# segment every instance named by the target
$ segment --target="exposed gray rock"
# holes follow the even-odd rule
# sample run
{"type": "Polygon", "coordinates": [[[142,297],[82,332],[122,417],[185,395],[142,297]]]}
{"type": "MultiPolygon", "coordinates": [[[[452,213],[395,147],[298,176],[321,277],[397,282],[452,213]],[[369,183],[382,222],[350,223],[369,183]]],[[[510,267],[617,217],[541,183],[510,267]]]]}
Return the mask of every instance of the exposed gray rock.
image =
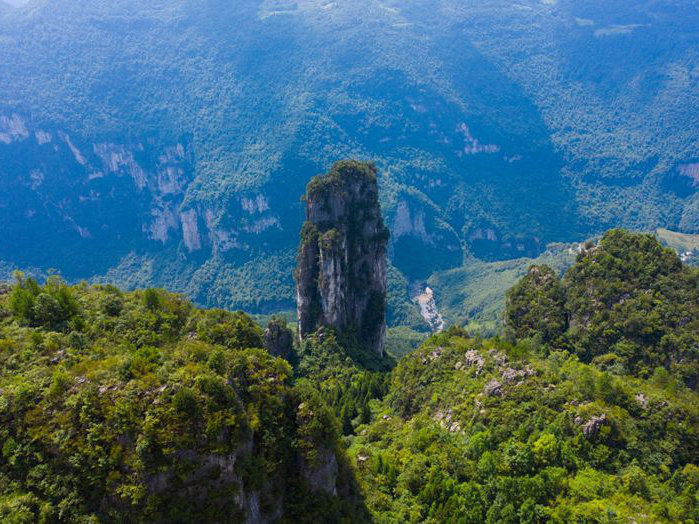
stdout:
{"type": "Polygon", "coordinates": [[[581,417],[576,417],[575,422],[578,425],[582,425],[582,431],[584,436],[589,440],[595,437],[599,432],[601,428],[607,420],[607,416],[604,413],[598,416],[594,416],[588,421],[585,423],[581,417]]]}
{"type": "Polygon", "coordinates": [[[494,378],[484,386],[483,393],[487,396],[502,396],[502,384],[496,380],[494,378]]]}
{"type": "Polygon", "coordinates": [[[422,358],[422,364],[425,365],[429,362],[431,362],[435,360],[441,356],[443,352],[443,347],[439,346],[430,353],[426,355],[426,356],[422,358]]]}
{"type": "Polygon", "coordinates": [[[243,226],[241,228],[244,232],[249,233],[259,234],[271,228],[275,227],[281,229],[279,218],[275,216],[266,216],[243,226]]]}
{"type": "Polygon", "coordinates": [[[101,386],[98,388],[98,392],[100,396],[116,390],[119,389],[119,385],[113,384],[115,385],[105,385],[101,386]]]}
{"type": "Polygon", "coordinates": [[[522,370],[518,370],[508,367],[503,370],[501,375],[504,382],[508,384],[512,384],[517,383],[526,378],[535,374],[535,372],[532,368],[528,367],[522,370]]]}
{"type": "MultiPolygon", "coordinates": [[[[236,486],[235,502],[244,515],[245,524],[257,524],[277,522],[283,513],[283,497],[268,499],[268,504],[272,499],[274,504],[263,509],[261,501],[262,490],[249,490],[244,481],[236,471],[237,462],[253,452],[254,446],[251,436],[242,443],[234,453],[224,455],[199,453],[194,450],[183,450],[176,453],[178,459],[195,466],[184,483],[177,477],[177,473],[171,469],[145,477],[145,483],[150,493],[157,494],[177,488],[181,496],[198,501],[206,500],[210,505],[221,505],[226,502],[220,493],[229,493],[232,486],[236,486]]],[[[273,490],[281,479],[273,478],[261,489],[273,490]]]]}
{"type": "Polygon", "coordinates": [[[293,333],[286,325],[284,319],[272,319],[268,324],[263,335],[265,348],[271,355],[283,358],[289,361],[293,352],[293,333]]]}
{"type": "Polygon", "coordinates": [[[370,456],[365,453],[366,452],[360,451],[357,456],[357,461],[360,465],[365,463],[369,460],[370,456]]]}
{"type": "Polygon", "coordinates": [[[319,449],[317,458],[312,465],[302,459],[301,469],[303,477],[307,480],[313,491],[322,491],[330,495],[337,496],[337,480],[339,468],[334,450],[330,449],[319,449]]]}
{"type": "MultiPolygon", "coordinates": [[[[49,361],[50,364],[57,364],[64,358],[66,354],[66,350],[59,350],[54,357],[50,358],[49,361]]],[[[84,377],[80,377],[77,382],[81,384],[85,381],[84,377]]]]}
{"type": "Polygon", "coordinates": [[[13,114],[9,117],[0,114],[0,143],[9,144],[15,141],[19,141],[26,140],[29,136],[29,132],[27,129],[26,123],[23,118],[16,114],[13,114]]]}
{"type": "Polygon", "coordinates": [[[48,132],[41,130],[36,130],[35,133],[35,138],[37,142],[37,144],[42,145],[48,144],[51,143],[52,139],[52,134],[48,132]]]}
{"type": "Polygon", "coordinates": [[[417,303],[420,309],[420,313],[421,315],[429,325],[431,330],[434,332],[441,332],[444,328],[444,321],[442,316],[437,307],[433,291],[430,287],[426,286],[423,291],[417,294],[413,297],[413,301],[417,303]]]}
{"type": "Polygon", "coordinates": [[[432,238],[427,232],[425,224],[425,214],[423,210],[419,210],[412,213],[408,203],[404,200],[398,203],[393,224],[393,230],[394,240],[404,236],[414,236],[421,239],[424,243],[429,245],[433,244],[432,238]]]}
{"type": "Polygon", "coordinates": [[[641,407],[646,408],[648,405],[648,398],[642,393],[638,393],[635,397],[635,399],[641,407]]]}
{"type": "Polygon", "coordinates": [[[159,241],[164,244],[168,241],[170,230],[177,230],[180,224],[180,220],[175,211],[171,207],[164,206],[162,207],[156,207],[151,210],[151,214],[153,218],[151,223],[143,226],[143,230],[146,232],[149,239],[159,241]]]}
{"type": "Polygon", "coordinates": [[[306,221],[302,231],[296,272],[299,337],[302,338],[323,326],[333,327],[342,333],[352,333],[365,348],[382,356],[385,339],[386,267],[386,252],[389,233],[381,217],[375,166],[354,161],[336,163],[328,174],[314,177],[308,185],[306,197],[306,221]]]}
{"type": "Polygon", "coordinates": [[[269,202],[265,195],[261,194],[256,195],[251,197],[241,197],[241,206],[243,210],[250,214],[262,213],[270,209],[269,202]]]}
{"type": "MultiPolygon", "coordinates": [[[[148,181],[146,171],[135,161],[134,152],[122,144],[101,143],[99,144],[93,144],[93,152],[101,159],[103,170],[109,173],[120,174],[126,175],[132,178],[139,190],[143,190],[146,186],[148,181]]],[[[73,152],[78,162],[85,165],[86,161],[78,149],[70,142],[70,138],[66,135],[61,135],[73,152]]]]}
{"type": "Polygon", "coordinates": [[[190,209],[179,214],[182,225],[183,240],[189,252],[197,251],[202,247],[200,234],[199,233],[197,212],[193,209],[190,209]]]}
{"type": "Polygon", "coordinates": [[[453,433],[457,432],[461,430],[460,422],[454,419],[454,415],[450,407],[446,411],[438,410],[435,414],[434,419],[444,428],[453,433]]]}
{"type": "Polygon", "coordinates": [[[493,349],[488,352],[488,354],[494,361],[498,366],[504,366],[508,364],[508,360],[506,355],[500,351],[493,349]]]}
{"type": "Polygon", "coordinates": [[[469,367],[477,367],[477,374],[480,374],[485,363],[485,359],[480,353],[475,350],[469,350],[465,355],[465,364],[469,367]]]}

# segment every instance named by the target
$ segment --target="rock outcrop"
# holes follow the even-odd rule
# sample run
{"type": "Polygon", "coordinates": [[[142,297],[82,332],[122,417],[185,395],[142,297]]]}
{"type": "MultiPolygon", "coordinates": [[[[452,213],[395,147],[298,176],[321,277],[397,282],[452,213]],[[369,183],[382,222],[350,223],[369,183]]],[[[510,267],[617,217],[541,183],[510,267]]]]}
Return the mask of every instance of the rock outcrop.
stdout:
{"type": "Polygon", "coordinates": [[[267,351],[272,355],[276,357],[280,357],[291,362],[294,349],[293,333],[286,325],[286,320],[279,318],[273,318],[268,324],[263,334],[264,346],[267,351]]]}
{"type": "Polygon", "coordinates": [[[413,298],[413,302],[417,303],[420,309],[420,313],[423,318],[428,324],[433,332],[441,332],[444,328],[444,321],[442,316],[438,309],[433,290],[426,285],[423,292],[421,285],[413,298]]]}
{"type": "Polygon", "coordinates": [[[386,252],[389,233],[384,224],[379,207],[376,168],[372,165],[354,161],[343,161],[335,164],[328,174],[315,176],[307,186],[306,201],[306,222],[302,228],[296,275],[299,337],[302,338],[322,326],[333,327],[341,334],[353,337],[363,348],[382,356],[385,339],[386,269],[386,252]]]}
{"type": "Polygon", "coordinates": [[[606,422],[608,417],[603,413],[598,416],[594,416],[589,420],[584,423],[581,417],[576,417],[575,423],[582,426],[582,431],[584,436],[589,440],[593,439],[600,431],[602,427],[606,422]]]}

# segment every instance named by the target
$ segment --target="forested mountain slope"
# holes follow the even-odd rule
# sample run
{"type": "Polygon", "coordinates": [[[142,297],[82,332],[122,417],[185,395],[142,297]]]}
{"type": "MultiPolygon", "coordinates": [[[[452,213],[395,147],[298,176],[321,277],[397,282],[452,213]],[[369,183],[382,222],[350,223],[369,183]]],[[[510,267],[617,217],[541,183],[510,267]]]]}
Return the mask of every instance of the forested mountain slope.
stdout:
{"type": "Polygon", "coordinates": [[[532,266],[526,276],[508,292],[505,319],[507,325],[519,339],[532,337],[555,347],[574,351],[584,362],[593,362],[604,368],[649,377],[657,367],[667,368],[677,378],[696,388],[699,380],[699,269],[683,265],[678,255],[649,235],[634,235],[622,230],[607,232],[597,245],[591,244],[584,249],[576,262],[560,281],[555,271],[545,266],[532,266]]]}
{"type": "Polygon", "coordinates": [[[294,384],[291,365],[263,349],[270,337],[245,314],[217,310],[198,310],[181,297],[152,289],[126,294],[111,286],[67,286],[54,276],[43,287],[20,275],[12,288],[3,285],[0,296],[0,521],[12,522],[274,522],[282,516],[290,521],[315,521],[319,518],[361,520],[366,516],[338,437],[334,417],[312,387],[294,384]]]}
{"type": "Polygon", "coordinates": [[[615,225],[650,230],[660,226],[687,232],[698,232],[697,169],[697,7],[693,1],[588,1],[524,2],[446,0],[333,2],[314,0],[165,0],[161,2],[32,0],[22,7],[0,10],[0,224],[0,261],[20,267],[57,268],[70,279],[104,275],[125,286],[166,285],[204,304],[270,311],[293,304],[292,252],[303,215],[298,200],[308,178],[340,158],[352,156],[377,162],[386,222],[392,233],[391,262],[408,282],[426,279],[436,271],[460,267],[465,253],[487,260],[538,255],[549,242],[581,240],[615,225]]]}
{"type": "Polygon", "coordinates": [[[154,289],[125,293],[111,286],[67,286],[55,276],[42,286],[21,275],[0,291],[0,520],[14,522],[224,522],[506,522],[654,522],[695,522],[699,517],[699,399],[696,380],[699,367],[699,269],[683,266],[677,256],[650,236],[614,230],[586,248],[562,278],[545,266],[534,267],[508,294],[507,329],[504,338],[476,339],[457,327],[433,336],[398,364],[359,344],[346,345],[347,335],[324,325],[295,345],[285,322],[275,318],[263,332],[245,313],[196,309],[184,298],[154,289]]]}
{"type": "Polygon", "coordinates": [[[349,451],[361,480],[367,504],[378,522],[516,522],[694,522],[699,516],[696,496],[699,484],[697,463],[699,411],[697,394],[660,370],[649,380],[615,374],[580,362],[566,350],[541,354],[528,344],[511,344],[498,340],[471,339],[455,330],[433,337],[419,350],[403,359],[393,373],[389,396],[372,404],[373,421],[358,426],[349,451]]]}
{"type": "Polygon", "coordinates": [[[465,331],[454,328],[430,338],[419,350],[402,359],[392,373],[387,395],[370,403],[372,417],[362,416],[347,442],[370,510],[378,522],[695,522],[699,516],[698,494],[699,418],[699,269],[683,267],[678,256],[650,236],[611,230],[597,245],[588,245],[562,279],[547,266],[535,266],[508,294],[507,321],[510,332],[504,339],[469,338],[465,331]]]}

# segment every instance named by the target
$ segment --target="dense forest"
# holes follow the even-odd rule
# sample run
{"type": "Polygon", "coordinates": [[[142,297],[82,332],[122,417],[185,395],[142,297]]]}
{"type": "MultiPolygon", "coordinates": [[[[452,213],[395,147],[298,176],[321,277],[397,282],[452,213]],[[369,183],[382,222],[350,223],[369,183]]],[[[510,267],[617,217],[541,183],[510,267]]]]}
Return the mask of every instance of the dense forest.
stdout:
{"type": "MultiPolygon", "coordinates": [[[[333,416],[312,387],[294,384],[291,364],[264,351],[264,331],[245,314],[219,310],[199,311],[181,297],[154,289],[125,294],[110,286],[68,286],[53,276],[42,286],[19,274],[13,287],[4,289],[1,301],[0,370],[2,465],[0,469],[0,518],[13,522],[95,522],[99,521],[162,522],[240,520],[266,514],[284,513],[287,518],[310,518],[316,510],[327,516],[352,503],[352,486],[338,446],[333,416]],[[329,487],[319,469],[328,462],[334,470],[329,487]],[[341,500],[332,495],[339,487],[346,496],[341,500]]],[[[353,508],[343,508],[342,514],[352,514],[353,508]]]]}
{"type": "Polygon", "coordinates": [[[457,327],[431,337],[418,350],[398,361],[344,346],[339,335],[323,327],[298,345],[282,318],[271,320],[265,330],[245,313],[198,309],[180,296],[155,289],[125,293],[109,285],[68,285],[54,274],[41,284],[19,273],[0,289],[0,519],[4,522],[237,522],[241,521],[338,522],[694,522],[699,518],[699,395],[696,389],[699,358],[699,269],[683,266],[678,257],[651,237],[617,230],[585,248],[562,278],[546,267],[534,267],[509,293],[501,336],[482,340],[457,327]]]}
{"type": "MultiPolygon", "coordinates": [[[[0,229],[0,276],[10,277],[13,269],[59,270],[69,280],[101,278],[126,290],[164,285],[203,306],[267,313],[294,307],[294,235],[304,218],[298,199],[309,177],[327,169],[334,160],[351,157],[374,160],[379,168],[382,211],[392,235],[389,256],[395,283],[461,278],[460,285],[485,286],[469,257],[483,263],[539,256],[551,242],[580,242],[615,226],[647,231],[662,227],[683,233],[698,233],[699,119],[699,13],[694,0],[361,0],[346,3],[323,0],[92,0],[14,0],[24,8],[0,8],[0,229]]],[[[392,326],[414,325],[403,310],[392,317],[392,326]]]]}

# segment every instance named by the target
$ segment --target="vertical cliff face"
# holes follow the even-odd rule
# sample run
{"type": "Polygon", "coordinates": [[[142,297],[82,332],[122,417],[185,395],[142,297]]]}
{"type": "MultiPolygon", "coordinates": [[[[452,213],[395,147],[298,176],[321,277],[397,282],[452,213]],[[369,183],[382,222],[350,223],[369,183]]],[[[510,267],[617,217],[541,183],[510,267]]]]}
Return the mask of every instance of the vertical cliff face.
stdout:
{"type": "Polygon", "coordinates": [[[328,174],[315,176],[308,185],[306,196],[306,222],[302,228],[296,273],[299,334],[301,338],[322,326],[334,327],[342,334],[353,337],[365,348],[382,356],[385,337],[386,270],[386,249],[389,235],[381,216],[375,166],[354,161],[342,161],[334,165],[328,174]]]}

